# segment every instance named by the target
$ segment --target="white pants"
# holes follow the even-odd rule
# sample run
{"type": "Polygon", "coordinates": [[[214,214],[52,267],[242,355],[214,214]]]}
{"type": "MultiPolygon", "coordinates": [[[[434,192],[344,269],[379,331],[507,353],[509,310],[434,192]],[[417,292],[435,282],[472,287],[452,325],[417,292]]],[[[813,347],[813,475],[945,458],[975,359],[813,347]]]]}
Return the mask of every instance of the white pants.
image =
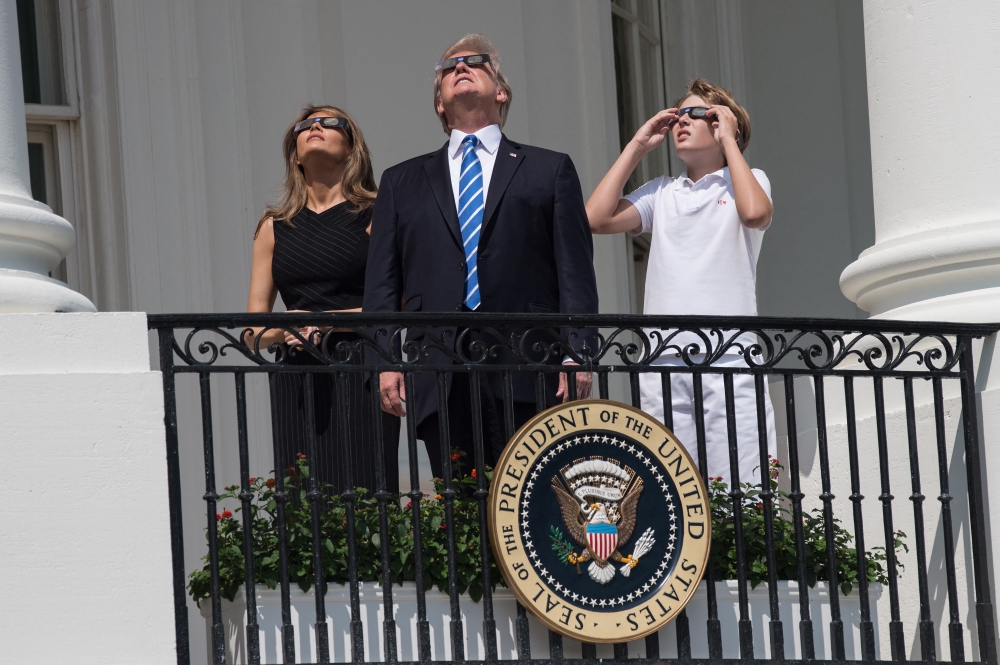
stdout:
{"type": "MultiPolygon", "coordinates": [[[[756,394],[753,374],[733,374],[733,386],[739,465],[739,479],[741,483],[760,484],[760,457],[756,394]]],[[[702,374],[702,387],[708,476],[721,476],[730,485],[730,461],[724,378],[719,374],[702,374]]],[[[698,458],[694,400],[693,375],[689,373],[671,373],[671,396],[674,434],[686,448],[697,465],[698,458]]],[[[640,374],[641,409],[664,423],[661,374],[649,372],[640,374]]],[[[764,407],[767,430],[767,449],[770,457],[776,457],[776,441],[773,410],[765,380],[764,389],[764,407]]],[[[740,355],[715,363],[713,367],[745,367],[746,363],[740,355]]],[[[671,359],[656,363],[660,365],[684,367],[684,363],[679,359],[671,359]]]]}

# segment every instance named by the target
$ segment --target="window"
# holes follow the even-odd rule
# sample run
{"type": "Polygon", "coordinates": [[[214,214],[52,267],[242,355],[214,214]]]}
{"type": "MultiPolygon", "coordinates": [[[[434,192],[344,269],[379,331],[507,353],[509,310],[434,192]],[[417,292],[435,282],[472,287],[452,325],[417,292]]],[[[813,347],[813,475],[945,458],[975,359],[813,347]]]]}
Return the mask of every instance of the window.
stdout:
{"type": "MultiPolygon", "coordinates": [[[[612,7],[612,22],[620,145],[623,149],[644,122],[667,106],[664,89],[663,33],[661,0],[614,0],[612,7]]],[[[631,275],[634,313],[643,311],[644,288],[650,244],[646,237],[628,237],[627,244],[629,262],[635,266],[631,275]]],[[[632,191],[642,184],[659,176],[670,173],[669,156],[666,147],[661,147],[645,157],[626,183],[625,192],[632,191]]]]}
{"type": "Polygon", "coordinates": [[[66,105],[66,93],[63,72],[63,62],[58,0],[16,0],[24,94],[25,104],[66,105]]]}
{"type": "MultiPolygon", "coordinates": [[[[29,173],[31,193],[34,199],[47,205],[58,215],[64,216],[63,195],[59,180],[59,168],[56,151],[56,126],[28,124],[28,143],[29,173]]],[[[64,259],[57,268],[49,273],[50,276],[63,281],[67,281],[67,263],[64,259]]]]}
{"type": "Polygon", "coordinates": [[[51,126],[39,125],[28,125],[28,148],[30,183],[32,198],[49,206],[56,214],[60,213],[59,197],[55,195],[58,191],[54,140],[51,126]]]}
{"type": "MultiPolygon", "coordinates": [[[[620,143],[623,149],[642,124],[656,113],[666,108],[664,89],[664,70],[661,38],[662,30],[660,0],[616,0],[612,5],[612,18],[620,143]]],[[[645,158],[625,188],[630,191],[645,182],[669,172],[669,162],[666,150],[658,149],[645,158]]]]}
{"type": "MultiPolygon", "coordinates": [[[[28,144],[30,187],[33,198],[47,205],[56,213],[76,225],[72,165],[74,127],[80,116],[75,96],[74,68],[65,55],[73,53],[72,43],[71,0],[16,0],[28,144]]],[[[66,259],[50,275],[66,282],[68,280],[66,259]]]]}

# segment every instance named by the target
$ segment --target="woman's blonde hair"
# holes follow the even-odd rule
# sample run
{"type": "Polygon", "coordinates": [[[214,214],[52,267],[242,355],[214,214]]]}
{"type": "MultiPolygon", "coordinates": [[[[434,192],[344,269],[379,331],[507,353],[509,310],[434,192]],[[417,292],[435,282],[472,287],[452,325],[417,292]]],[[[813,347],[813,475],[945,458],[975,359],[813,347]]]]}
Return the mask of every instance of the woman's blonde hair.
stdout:
{"type": "Polygon", "coordinates": [[[306,206],[307,192],[303,169],[298,159],[296,124],[319,112],[328,113],[332,116],[345,118],[349,125],[348,134],[351,150],[341,182],[342,193],[357,211],[366,210],[374,204],[377,192],[369,152],[362,131],[355,121],[344,110],[331,106],[315,106],[311,104],[303,108],[290,125],[283,138],[283,152],[285,160],[285,176],[281,186],[280,203],[267,207],[258,223],[255,238],[263,223],[269,218],[293,227],[292,218],[306,206]]]}
{"type": "Polygon", "coordinates": [[[689,82],[685,93],[674,103],[673,107],[680,107],[684,100],[691,96],[698,96],[710,105],[722,105],[728,107],[733,113],[737,121],[737,128],[741,135],[743,144],[739,147],[742,153],[750,142],[751,127],[749,114],[733,97],[730,92],[720,86],[710,83],[704,79],[699,78],[689,82]]]}
{"type": "MultiPolygon", "coordinates": [[[[502,129],[506,121],[512,100],[512,90],[500,66],[500,56],[499,52],[490,39],[483,34],[473,33],[464,36],[447,48],[441,56],[441,60],[449,58],[454,54],[464,50],[489,55],[490,59],[490,67],[496,84],[506,92],[506,101],[500,106],[500,120],[499,127],[502,129]]],[[[437,71],[434,83],[434,109],[437,114],[437,106],[441,98],[441,87],[444,71],[437,71]]],[[[445,133],[450,135],[451,130],[448,125],[448,121],[446,115],[442,113],[439,118],[445,133]]]]}

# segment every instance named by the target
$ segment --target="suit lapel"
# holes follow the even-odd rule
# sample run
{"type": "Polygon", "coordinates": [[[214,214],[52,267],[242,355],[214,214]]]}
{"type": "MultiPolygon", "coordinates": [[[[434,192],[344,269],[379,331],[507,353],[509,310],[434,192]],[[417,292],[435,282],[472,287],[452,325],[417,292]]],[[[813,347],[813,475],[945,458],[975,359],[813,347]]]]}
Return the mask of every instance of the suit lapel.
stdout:
{"type": "Polygon", "coordinates": [[[524,156],[520,145],[510,142],[504,135],[499,145],[492,174],[484,211],[484,224],[483,235],[491,223],[492,219],[501,199],[506,191],[515,172],[523,161],[524,156]]]}
{"type": "Polygon", "coordinates": [[[435,153],[425,162],[424,167],[433,193],[442,214],[443,219],[459,248],[463,246],[450,176],[447,151],[448,143],[435,153]]]}

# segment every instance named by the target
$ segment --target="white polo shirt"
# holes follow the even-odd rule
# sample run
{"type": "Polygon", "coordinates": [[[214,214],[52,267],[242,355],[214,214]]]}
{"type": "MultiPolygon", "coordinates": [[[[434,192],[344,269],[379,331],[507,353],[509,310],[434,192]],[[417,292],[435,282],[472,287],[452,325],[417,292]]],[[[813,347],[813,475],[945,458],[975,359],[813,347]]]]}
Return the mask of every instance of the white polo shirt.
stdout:
{"type": "MultiPolygon", "coordinates": [[[[749,229],[741,223],[737,213],[730,174],[727,167],[692,182],[685,172],[675,178],[662,176],[643,185],[624,198],[636,206],[642,221],[641,228],[630,233],[635,236],[646,231],[652,234],[645,286],[644,313],[664,315],[709,315],[756,316],[756,267],[765,228],[749,229]]],[[[770,200],[770,184],[763,171],[754,168],[752,172],[770,200]]],[[[693,334],[683,340],[698,342],[697,336],[693,334]]]]}

